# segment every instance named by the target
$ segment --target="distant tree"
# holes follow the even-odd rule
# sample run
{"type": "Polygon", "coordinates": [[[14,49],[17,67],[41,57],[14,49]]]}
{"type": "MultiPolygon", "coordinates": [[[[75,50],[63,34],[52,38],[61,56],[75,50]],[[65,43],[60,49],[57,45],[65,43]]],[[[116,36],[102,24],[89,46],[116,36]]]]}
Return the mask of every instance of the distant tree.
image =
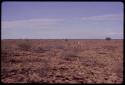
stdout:
{"type": "Polygon", "coordinates": [[[110,37],[106,37],[105,40],[111,40],[111,38],[110,37]]]}

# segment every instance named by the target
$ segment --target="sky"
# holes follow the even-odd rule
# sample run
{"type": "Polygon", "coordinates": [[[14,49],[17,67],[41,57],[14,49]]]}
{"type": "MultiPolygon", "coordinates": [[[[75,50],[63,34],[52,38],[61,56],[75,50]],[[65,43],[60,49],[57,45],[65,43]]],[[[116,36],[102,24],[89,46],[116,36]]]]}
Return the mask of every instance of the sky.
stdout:
{"type": "Polygon", "coordinates": [[[2,39],[105,39],[106,37],[110,37],[113,39],[123,39],[123,13],[123,3],[121,2],[21,2],[7,1],[2,3],[2,19],[1,34],[2,39]]]}

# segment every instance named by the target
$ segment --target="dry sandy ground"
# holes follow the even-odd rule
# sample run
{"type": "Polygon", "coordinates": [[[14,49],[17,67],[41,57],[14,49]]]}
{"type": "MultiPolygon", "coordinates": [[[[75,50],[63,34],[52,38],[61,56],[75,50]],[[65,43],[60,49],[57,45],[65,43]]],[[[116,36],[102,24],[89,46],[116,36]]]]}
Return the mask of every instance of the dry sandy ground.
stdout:
{"type": "Polygon", "coordinates": [[[4,83],[122,83],[123,81],[123,40],[2,40],[2,47],[1,68],[1,81],[4,83]]]}

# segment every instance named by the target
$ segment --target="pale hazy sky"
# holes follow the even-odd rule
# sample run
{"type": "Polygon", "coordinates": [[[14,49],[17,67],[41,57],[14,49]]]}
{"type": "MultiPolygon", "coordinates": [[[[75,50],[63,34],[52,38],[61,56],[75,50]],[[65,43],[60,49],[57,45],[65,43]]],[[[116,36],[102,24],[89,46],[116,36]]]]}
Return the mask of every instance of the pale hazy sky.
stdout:
{"type": "Polygon", "coordinates": [[[25,39],[23,38],[30,39],[62,39],[66,38],[73,39],[103,39],[106,37],[110,37],[116,39],[123,39],[123,3],[119,2],[11,2],[7,1],[2,3],[2,29],[1,27],[2,33],[2,39],[25,39]]]}

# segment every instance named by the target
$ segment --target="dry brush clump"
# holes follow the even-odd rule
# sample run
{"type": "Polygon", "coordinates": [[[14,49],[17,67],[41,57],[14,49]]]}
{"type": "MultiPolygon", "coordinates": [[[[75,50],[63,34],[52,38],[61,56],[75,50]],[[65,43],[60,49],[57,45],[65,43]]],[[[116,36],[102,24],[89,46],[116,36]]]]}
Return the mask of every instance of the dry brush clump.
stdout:
{"type": "Polygon", "coordinates": [[[69,50],[64,50],[64,53],[63,51],[62,55],[65,60],[67,60],[71,61],[77,59],[79,57],[79,53],[80,52],[76,51],[76,49],[67,49],[69,50]]]}
{"type": "Polygon", "coordinates": [[[44,47],[36,47],[38,48],[34,48],[33,51],[37,53],[43,53],[49,50],[44,47]]]}
{"type": "Polygon", "coordinates": [[[71,61],[76,59],[81,56],[79,54],[81,51],[81,47],[79,43],[80,42],[76,42],[68,43],[67,41],[67,45],[66,49],[63,49],[63,51],[62,55],[64,59],[71,61]]]}
{"type": "Polygon", "coordinates": [[[25,41],[18,44],[19,49],[23,50],[24,51],[30,51],[32,47],[32,45],[30,41],[29,40],[25,40],[25,41]]]}

